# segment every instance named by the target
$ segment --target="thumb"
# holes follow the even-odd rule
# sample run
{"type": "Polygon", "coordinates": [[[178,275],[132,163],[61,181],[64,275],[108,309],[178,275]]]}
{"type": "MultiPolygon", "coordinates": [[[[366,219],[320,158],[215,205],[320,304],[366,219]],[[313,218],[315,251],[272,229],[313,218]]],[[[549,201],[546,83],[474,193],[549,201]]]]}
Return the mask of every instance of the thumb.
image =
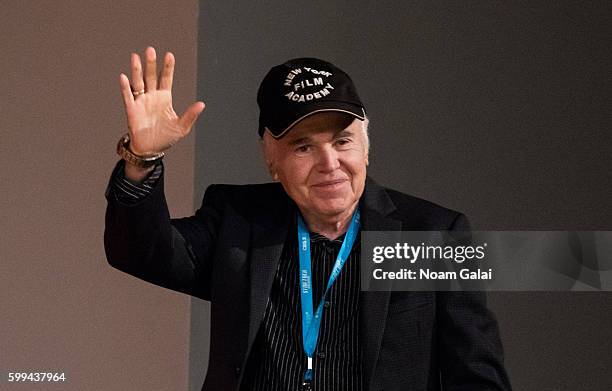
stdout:
{"type": "Polygon", "coordinates": [[[179,119],[179,124],[183,132],[186,136],[190,131],[193,125],[199,116],[202,112],[204,110],[205,106],[204,102],[199,101],[194,103],[185,110],[179,119]]]}

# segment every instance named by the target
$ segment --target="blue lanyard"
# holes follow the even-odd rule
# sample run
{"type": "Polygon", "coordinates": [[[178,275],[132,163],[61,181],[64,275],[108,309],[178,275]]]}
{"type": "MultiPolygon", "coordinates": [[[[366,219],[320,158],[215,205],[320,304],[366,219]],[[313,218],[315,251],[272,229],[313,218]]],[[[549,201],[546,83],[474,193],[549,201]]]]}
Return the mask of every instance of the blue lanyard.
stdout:
{"type": "Polygon", "coordinates": [[[331,273],[327,286],[314,315],[313,310],[311,260],[310,241],[309,232],[299,212],[298,213],[298,239],[299,249],[301,308],[302,312],[302,331],[304,351],[308,360],[308,366],[304,376],[305,381],[312,381],[312,359],[317,343],[322,315],[323,305],[327,294],[339,274],[351,251],[359,229],[360,221],[360,214],[357,208],[352,217],[350,225],[344,239],[331,273]]]}

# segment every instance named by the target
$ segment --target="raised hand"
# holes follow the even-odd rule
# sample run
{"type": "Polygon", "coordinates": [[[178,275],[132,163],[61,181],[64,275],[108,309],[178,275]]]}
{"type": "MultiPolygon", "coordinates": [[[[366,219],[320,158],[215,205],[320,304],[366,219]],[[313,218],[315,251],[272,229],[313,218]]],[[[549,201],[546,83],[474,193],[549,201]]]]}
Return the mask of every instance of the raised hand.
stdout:
{"type": "Polygon", "coordinates": [[[134,52],[131,57],[131,82],[125,74],[120,74],[120,86],[126,112],[130,137],[130,149],[134,154],[142,156],[155,154],[164,151],[172,146],[189,133],[194,123],[204,108],[204,103],[199,101],[191,104],[179,118],[172,106],[172,86],[175,62],[173,54],[169,52],[165,55],[163,65],[158,78],[156,53],[154,47],[148,47],[145,52],[145,61],[144,70],[139,55],[134,52]]]}

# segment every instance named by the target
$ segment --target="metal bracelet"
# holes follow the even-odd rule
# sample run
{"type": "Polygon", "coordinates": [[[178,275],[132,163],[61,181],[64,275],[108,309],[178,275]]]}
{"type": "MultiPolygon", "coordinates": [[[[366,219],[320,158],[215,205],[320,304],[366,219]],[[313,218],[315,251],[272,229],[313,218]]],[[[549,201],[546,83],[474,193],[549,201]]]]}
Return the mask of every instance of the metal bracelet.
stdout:
{"type": "Polygon", "coordinates": [[[150,167],[154,165],[164,157],[164,152],[157,153],[152,155],[140,156],[133,153],[129,148],[130,138],[128,133],[122,136],[117,145],[117,154],[123,159],[127,162],[133,165],[141,168],[145,168],[150,167]]]}

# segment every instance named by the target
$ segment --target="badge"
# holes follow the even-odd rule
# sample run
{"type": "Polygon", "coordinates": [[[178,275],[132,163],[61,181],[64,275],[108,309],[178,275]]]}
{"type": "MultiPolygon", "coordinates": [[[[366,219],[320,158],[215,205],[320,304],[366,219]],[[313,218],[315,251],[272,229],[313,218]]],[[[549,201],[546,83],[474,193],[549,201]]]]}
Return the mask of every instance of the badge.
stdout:
{"type": "Polygon", "coordinates": [[[313,390],[311,381],[309,380],[304,380],[301,387],[301,391],[311,391],[313,390]]]}

